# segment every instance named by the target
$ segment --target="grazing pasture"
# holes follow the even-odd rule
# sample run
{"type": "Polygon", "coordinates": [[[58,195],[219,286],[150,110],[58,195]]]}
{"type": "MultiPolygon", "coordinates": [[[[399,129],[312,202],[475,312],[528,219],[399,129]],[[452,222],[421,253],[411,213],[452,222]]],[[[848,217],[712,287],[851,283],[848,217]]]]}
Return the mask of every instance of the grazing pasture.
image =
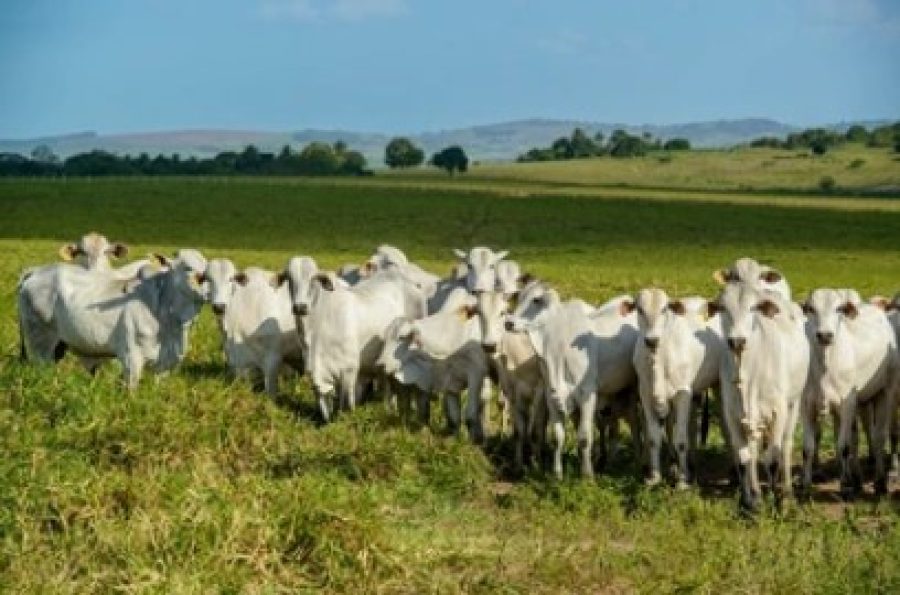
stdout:
{"type": "Polygon", "coordinates": [[[875,504],[870,489],[855,504],[840,503],[832,448],[822,449],[831,480],[815,489],[812,504],[765,511],[751,522],[737,516],[736,491],[727,486],[727,454],[718,431],[700,454],[700,487],[685,493],[645,486],[626,451],[592,481],[576,480],[577,460],[569,448],[565,481],[537,472],[510,477],[510,441],[493,437],[484,449],[440,434],[441,420],[432,420],[432,429],[407,428],[376,402],[321,428],[307,381],[285,382],[274,400],[228,378],[214,319],[207,308],[196,325],[186,363],[167,378],[147,378],[132,396],[122,391],[115,363],[91,378],[70,358],[54,370],[19,364],[14,287],[22,267],[56,260],[58,246],[92,229],[131,244],[132,257],[184,247],[200,248],[206,255],[279,270],[292,254],[312,254],[326,268],[363,260],[381,242],[397,245],[419,264],[442,275],[450,271],[453,249],[482,245],[505,249],[528,271],[549,281],[564,294],[596,302],[654,284],[674,295],[715,293],[711,272],[741,256],[752,256],[784,271],[798,298],[817,286],[856,287],[864,296],[900,290],[900,200],[733,193],[738,184],[710,184],[718,193],[578,187],[569,180],[557,186],[530,164],[517,175],[454,180],[406,175],[357,180],[238,179],[0,180],[0,389],[0,584],[11,591],[216,591],[451,592],[633,591],[798,592],[897,591],[900,587],[900,533],[897,495],[875,504]]]}

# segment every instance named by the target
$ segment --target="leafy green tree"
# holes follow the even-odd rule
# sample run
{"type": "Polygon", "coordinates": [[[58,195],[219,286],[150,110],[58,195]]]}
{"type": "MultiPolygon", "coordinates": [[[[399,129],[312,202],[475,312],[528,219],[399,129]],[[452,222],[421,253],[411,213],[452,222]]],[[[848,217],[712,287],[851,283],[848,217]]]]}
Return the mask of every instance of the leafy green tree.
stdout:
{"type": "Polygon", "coordinates": [[[342,155],[346,151],[348,147],[346,142],[342,140],[337,140],[333,145],[333,150],[336,155],[342,155]]]}
{"type": "Polygon", "coordinates": [[[575,128],[570,139],[570,145],[572,156],[576,158],[582,158],[594,156],[597,152],[597,148],[592,139],[580,128],[575,128]]]}
{"type": "Polygon", "coordinates": [[[469,160],[462,148],[458,146],[450,146],[434,154],[431,159],[431,164],[436,167],[446,170],[451,176],[456,172],[466,172],[468,168],[469,160]]]}
{"type": "Polygon", "coordinates": [[[665,142],[662,149],[672,151],[690,150],[691,146],[689,140],[684,138],[672,138],[665,142]]]}
{"type": "Polygon", "coordinates": [[[366,158],[358,151],[349,150],[342,153],[342,162],[339,169],[339,173],[350,175],[362,175],[366,168],[366,158]]]}
{"type": "Polygon", "coordinates": [[[397,137],[390,140],[385,149],[385,156],[384,160],[386,165],[391,168],[398,168],[417,167],[423,163],[425,156],[424,151],[418,147],[410,140],[404,137],[397,137]]]}
{"type": "Polygon", "coordinates": [[[55,164],[59,163],[59,159],[57,155],[55,155],[50,147],[46,144],[42,144],[37,146],[32,150],[31,155],[32,160],[40,163],[49,164],[55,164]]]}
{"type": "Polygon", "coordinates": [[[300,173],[312,175],[330,175],[337,172],[340,165],[338,157],[335,154],[332,146],[326,143],[317,142],[313,142],[304,147],[299,156],[299,164],[300,173]]]}
{"type": "Polygon", "coordinates": [[[849,127],[845,134],[845,139],[850,142],[867,142],[869,134],[867,129],[864,126],[856,124],[849,127]]]}
{"type": "Polygon", "coordinates": [[[560,160],[571,159],[574,155],[574,151],[570,139],[566,137],[561,137],[552,142],[551,149],[555,158],[560,160]]]}

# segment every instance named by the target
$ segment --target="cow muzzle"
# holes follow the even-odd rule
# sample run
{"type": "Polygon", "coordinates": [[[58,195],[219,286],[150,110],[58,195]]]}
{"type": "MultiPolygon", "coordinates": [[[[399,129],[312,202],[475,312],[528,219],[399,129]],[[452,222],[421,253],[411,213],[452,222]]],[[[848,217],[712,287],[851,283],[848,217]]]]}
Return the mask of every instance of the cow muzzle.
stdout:
{"type": "Polygon", "coordinates": [[[226,305],[222,303],[215,303],[211,306],[213,313],[217,316],[221,316],[225,313],[226,309],[226,305]]]}
{"type": "Polygon", "coordinates": [[[492,354],[496,353],[497,349],[497,347],[496,343],[483,343],[482,345],[484,352],[488,354],[492,354]]]}
{"type": "Polygon", "coordinates": [[[648,337],[650,336],[644,338],[644,342],[647,348],[652,351],[656,351],[659,345],[660,340],[659,337],[648,337]]]}
{"type": "Polygon", "coordinates": [[[292,308],[294,315],[299,316],[304,316],[308,314],[309,309],[308,304],[302,303],[300,304],[294,304],[292,308]]]}
{"type": "Polygon", "coordinates": [[[829,331],[820,331],[816,332],[816,336],[818,343],[822,346],[829,346],[833,344],[834,338],[834,333],[829,331]]]}
{"type": "Polygon", "coordinates": [[[727,341],[729,348],[733,353],[737,354],[741,354],[744,350],[746,346],[746,338],[742,337],[730,337],[727,341]]]}

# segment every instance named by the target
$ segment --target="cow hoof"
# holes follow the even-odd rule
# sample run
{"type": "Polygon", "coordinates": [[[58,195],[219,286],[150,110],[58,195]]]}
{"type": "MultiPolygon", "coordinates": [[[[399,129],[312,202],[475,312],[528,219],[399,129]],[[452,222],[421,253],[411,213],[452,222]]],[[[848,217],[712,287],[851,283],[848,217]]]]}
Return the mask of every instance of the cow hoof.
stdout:
{"type": "Polygon", "coordinates": [[[686,480],[682,479],[679,479],[676,484],[675,489],[682,492],[687,491],[690,489],[690,485],[686,480]]]}
{"type": "Polygon", "coordinates": [[[661,482],[661,475],[655,474],[650,476],[645,479],[645,485],[648,487],[654,487],[658,486],[661,482]]]}

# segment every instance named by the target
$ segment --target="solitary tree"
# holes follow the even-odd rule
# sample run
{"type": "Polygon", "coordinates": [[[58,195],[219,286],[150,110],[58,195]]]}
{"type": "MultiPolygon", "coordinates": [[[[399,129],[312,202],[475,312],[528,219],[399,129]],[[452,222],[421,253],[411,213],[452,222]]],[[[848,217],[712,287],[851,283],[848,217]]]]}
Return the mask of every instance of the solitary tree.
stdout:
{"type": "Polygon", "coordinates": [[[425,156],[424,151],[413,144],[408,138],[402,137],[395,137],[387,145],[385,149],[385,163],[391,168],[398,168],[415,167],[422,164],[425,156]]]}
{"type": "Polygon", "coordinates": [[[431,159],[431,164],[437,167],[446,170],[451,176],[456,172],[467,172],[469,160],[462,148],[458,146],[450,146],[434,154],[431,159]]]}

